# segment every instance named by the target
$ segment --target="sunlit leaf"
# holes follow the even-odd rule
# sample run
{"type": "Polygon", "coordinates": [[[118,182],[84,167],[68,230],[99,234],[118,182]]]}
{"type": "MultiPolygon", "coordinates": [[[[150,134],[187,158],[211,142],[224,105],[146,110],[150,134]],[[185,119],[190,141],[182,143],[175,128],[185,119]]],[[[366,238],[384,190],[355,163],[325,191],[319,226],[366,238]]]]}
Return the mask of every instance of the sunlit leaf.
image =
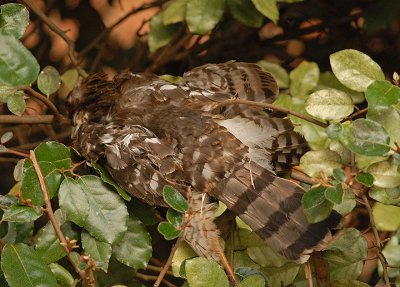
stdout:
{"type": "Polygon", "coordinates": [[[35,58],[27,48],[18,40],[13,36],[0,33],[0,83],[13,87],[24,85],[29,85],[36,80],[40,68],[35,58]]]}
{"type": "Polygon", "coordinates": [[[186,261],[185,266],[186,276],[190,287],[196,287],[215,286],[216,282],[218,282],[218,286],[223,287],[228,287],[229,283],[228,279],[224,271],[220,265],[216,262],[205,259],[205,258],[198,257],[186,261]]]}
{"type": "Polygon", "coordinates": [[[15,88],[0,84],[0,103],[7,103],[9,97],[13,95],[17,90],[15,88]]]}
{"type": "Polygon", "coordinates": [[[332,175],[337,181],[341,182],[345,182],[346,180],[346,175],[343,169],[341,168],[336,168],[338,169],[334,169],[332,175]]]}
{"type": "Polygon", "coordinates": [[[186,21],[188,26],[191,33],[203,35],[212,30],[215,26],[220,20],[224,12],[225,6],[225,0],[215,0],[211,1],[195,0],[187,0],[186,13],[186,21]]]}
{"type": "Polygon", "coordinates": [[[255,28],[259,28],[262,24],[264,19],[263,15],[257,10],[252,2],[248,0],[227,0],[227,4],[233,17],[238,21],[247,26],[255,28]]]}
{"type": "Polygon", "coordinates": [[[368,101],[368,106],[369,110],[378,107],[376,106],[381,106],[388,107],[398,102],[400,98],[400,88],[394,85],[389,82],[384,80],[374,81],[367,89],[365,93],[366,100],[368,101]]]}
{"type": "Polygon", "coordinates": [[[355,178],[358,182],[368,187],[371,187],[373,185],[374,179],[372,175],[368,173],[359,173],[355,178]]]}
{"type": "Polygon", "coordinates": [[[162,13],[163,17],[163,24],[166,25],[177,23],[184,21],[185,19],[187,0],[174,0],[176,1],[171,1],[167,7],[162,13]]]}
{"type": "Polygon", "coordinates": [[[2,134],[0,139],[0,143],[3,144],[11,140],[13,136],[13,132],[12,131],[8,131],[2,134]]]}
{"type": "Polygon", "coordinates": [[[196,257],[197,255],[189,245],[185,241],[181,241],[175,253],[174,253],[171,266],[173,274],[177,277],[181,277],[180,272],[179,273],[182,264],[186,259],[196,257]]]}
{"type": "Polygon", "coordinates": [[[351,89],[356,91],[363,92],[367,90],[368,86],[376,80],[384,80],[385,77],[379,65],[375,62],[367,55],[359,51],[351,49],[345,49],[330,55],[330,61],[333,73],[342,84],[351,89]]]}
{"type": "Polygon", "coordinates": [[[10,287],[35,286],[58,287],[56,280],[51,270],[40,258],[36,253],[34,249],[25,244],[20,243],[16,244],[6,244],[2,250],[1,263],[1,268],[10,287]]]}
{"type": "Polygon", "coordinates": [[[177,212],[176,210],[169,208],[167,211],[166,217],[169,223],[170,223],[177,228],[179,228],[179,225],[180,227],[182,223],[184,218],[183,217],[183,213],[177,212]]]}
{"type": "Polygon", "coordinates": [[[341,204],[343,197],[344,194],[341,186],[340,184],[335,187],[328,187],[325,191],[325,198],[334,204],[341,204]]]}
{"type": "Polygon", "coordinates": [[[310,151],[304,154],[300,160],[300,168],[308,175],[312,177],[319,177],[323,174],[327,176],[332,175],[333,171],[338,168],[342,167],[341,159],[339,155],[335,152],[328,150],[321,150],[317,151],[310,151]],[[325,160],[320,160],[323,158],[325,160]]]}
{"type": "Polygon", "coordinates": [[[400,185],[400,174],[398,171],[398,166],[390,163],[391,162],[385,161],[381,161],[383,162],[378,162],[373,164],[369,167],[367,171],[372,175],[374,179],[373,184],[378,187],[387,188],[392,188],[396,187],[400,185]]]}
{"type": "Polygon", "coordinates": [[[311,115],[319,118],[325,120],[337,120],[342,119],[351,114],[354,109],[352,100],[350,96],[343,92],[335,89],[326,89],[322,90],[319,90],[311,94],[308,98],[305,103],[305,108],[307,112],[311,115]]]}
{"type": "Polygon", "coordinates": [[[320,73],[317,63],[304,61],[303,62],[292,71],[291,71],[289,75],[290,81],[290,92],[292,96],[297,97],[305,97],[310,91],[316,87],[319,79],[319,73],[320,73]]]}
{"type": "Polygon", "coordinates": [[[0,6],[0,33],[9,34],[18,39],[22,37],[29,23],[29,13],[26,7],[23,5],[15,3],[9,3],[0,6]]]}
{"type": "Polygon", "coordinates": [[[79,76],[79,74],[77,70],[75,69],[69,69],[61,75],[60,79],[62,83],[66,86],[67,90],[70,91],[74,88],[77,83],[79,76]]]}
{"type": "Polygon", "coordinates": [[[400,186],[398,186],[394,188],[383,188],[374,186],[369,190],[368,194],[371,198],[375,200],[384,204],[391,205],[398,205],[400,202],[400,186]]]}
{"type": "Polygon", "coordinates": [[[257,9],[259,11],[265,16],[271,20],[272,22],[277,23],[277,22],[279,18],[279,11],[277,5],[276,0],[252,0],[252,1],[254,5],[257,9]]]}
{"type": "Polygon", "coordinates": [[[373,215],[377,229],[383,231],[396,231],[400,226],[400,207],[392,205],[385,205],[381,203],[377,202],[373,207],[373,215]]]}
{"type": "Polygon", "coordinates": [[[264,278],[262,275],[256,274],[255,275],[251,275],[245,278],[240,282],[239,287],[265,287],[266,283],[264,278]]]}
{"type": "Polygon", "coordinates": [[[123,239],[116,245],[113,248],[113,255],[116,259],[122,263],[135,269],[146,269],[148,261],[152,255],[152,244],[150,235],[147,231],[145,227],[142,222],[135,217],[131,215],[128,219],[127,224],[128,228],[124,235],[123,239]],[[133,253],[136,256],[132,256],[133,253]]]}
{"type": "Polygon", "coordinates": [[[61,83],[60,76],[59,72],[52,66],[46,66],[40,73],[37,80],[37,83],[39,90],[48,96],[55,92],[59,89],[61,83]]]}

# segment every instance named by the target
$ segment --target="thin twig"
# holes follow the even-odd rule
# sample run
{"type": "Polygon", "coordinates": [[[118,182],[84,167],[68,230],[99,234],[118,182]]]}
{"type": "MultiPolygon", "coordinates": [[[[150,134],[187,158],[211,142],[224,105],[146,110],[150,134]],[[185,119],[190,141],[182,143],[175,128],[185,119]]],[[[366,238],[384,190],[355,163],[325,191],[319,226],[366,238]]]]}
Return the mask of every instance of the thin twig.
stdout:
{"type": "Polygon", "coordinates": [[[7,149],[6,153],[7,153],[19,156],[24,158],[28,158],[30,157],[29,154],[12,149],[8,148],[7,149]]]}
{"type": "Polygon", "coordinates": [[[288,114],[292,115],[312,123],[324,128],[328,127],[328,124],[325,123],[315,119],[309,116],[302,114],[296,112],[273,104],[267,103],[263,103],[246,100],[240,99],[229,99],[231,100],[226,100],[219,103],[214,106],[215,110],[216,109],[231,105],[236,105],[241,104],[250,106],[254,106],[262,108],[269,109],[288,114]]]}
{"type": "Polygon", "coordinates": [[[364,194],[362,194],[361,197],[368,211],[370,224],[371,225],[371,229],[373,232],[376,244],[378,251],[378,257],[380,262],[381,262],[383,273],[383,279],[386,287],[390,287],[390,283],[387,268],[388,264],[382,252],[382,247],[383,247],[378,233],[373,216],[372,209],[368,200],[367,196],[364,194]]]}
{"type": "Polygon", "coordinates": [[[79,275],[84,283],[84,286],[90,287],[95,286],[94,279],[91,269],[85,270],[81,270],[71,256],[71,252],[68,242],[65,237],[61,229],[61,228],[56,219],[51,205],[49,194],[44,178],[33,150],[31,150],[29,156],[39,180],[40,185],[44,201],[45,201],[45,209],[44,209],[47,214],[55,232],[60,242],[60,244],[63,248],[67,255],[67,257],[71,264],[79,275]]]}
{"type": "Polygon", "coordinates": [[[14,115],[0,115],[0,124],[52,124],[56,123],[63,124],[67,124],[69,125],[70,123],[68,119],[64,118],[62,122],[57,121],[54,115],[31,115],[33,116],[27,115],[20,116],[14,115]]]}
{"type": "MultiPolygon", "coordinates": [[[[141,273],[140,272],[136,272],[135,276],[143,280],[148,281],[155,281],[158,277],[154,275],[150,275],[141,273]]],[[[162,282],[163,283],[168,287],[177,287],[176,285],[170,282],[165,279],[163,279],[162,282]]]]}
{"type": "Polygon", "coordinates": [[[171,250],[170,254],[166,262],[155,283],[154,283],[153,287],[159,287],[162,281],[170,266],[172,262],[173,257],[176,251],[180,244],[183,239],[182,237],[179,237],[171,250]]]}
{"type": "Polygon", "coordinates": [[[57,34],[67,43],[68,49],[68,54],[71,61],[74,66],[77,70],[80,76],[86,78],[87,74],[84,70],[80,68],[77,58],[75,56],[76,51],[75,50],[75,43],[72,39],[68,37],[66,33],[59,28],[39,7],[37,7],[33,0],[22,0],[23,3],[27,6],[53,31],[57,34]]]}
{"type": "MultiPolygon", "coordinates": [[[[147,265],[146,270],[156,271],[157,272],[161,272],[163,268],[158,266],[151,265],[147,265]]],[[[166,273],[167,274],[173,276],[174,276],[172,272],[168,270],[166,273]]]]}
{"type": "Polygon", "coordinates": [[[368,112],[368,108],[363,108],[365,109],[362,109],[350,115],[342,120],[341,121],[342,123],[353,119],[368,112]]]}

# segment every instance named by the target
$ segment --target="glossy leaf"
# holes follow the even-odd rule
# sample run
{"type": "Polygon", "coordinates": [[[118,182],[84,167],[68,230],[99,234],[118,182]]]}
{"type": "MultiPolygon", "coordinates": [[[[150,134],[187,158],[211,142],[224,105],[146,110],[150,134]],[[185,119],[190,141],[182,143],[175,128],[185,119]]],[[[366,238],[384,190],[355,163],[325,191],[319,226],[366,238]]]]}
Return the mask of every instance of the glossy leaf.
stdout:
{"type": "Polygon", "coordinates": [[[279,65],[274,63],[263,60],[257,62],[258,66],[259,64],[263,69],[272,74],[277,82],[278,86],[281,88],[288,88],[289,86],[289,76],[286,70],[279,65]]]}
{"type": "Polygon", "coordinates": [[[128,214],[126,206],[118,194],[117,194],[99,178],[95,176],[88,175],[82,176],[77,180],[86,194],[90,207],[88,216],[84,225],[84,228],[93,236],[99,240],[110,243],[116,243],[121,240],[127,228],[126,222],[128,218],[128,214]]]}
{"type": "Polygon", "coordinates": [[[25,244],[19,243],[14,245],[10,244],[6,244],[2,250],[1,263],[1,268],[10,287],[33,286],[57,287],[58,285],[54,275],[51,270],[40,258],[32,248],[25,244]]]}
{"type": "Polygon", "coordinates": [[[26,7],[23,5],[15,3],[9,3],[0,6],[0,33],[12,35],[14,37],[18,39],[22,37],[25,31],[29,24],[29,13],[26,7]]]}
{"type": "Polygon", "coordinates": [[[7,107],[11,113],[15,114],[16,115],[22,115],[24,112],[26,107],[26,103],[24,97],[25,96],[24,92],[20,91],[18,91],[13,94],[13,95],[8,97],[7,100],[7,107]]]}
{"type": "Polygon", "coordinates": [[[300,168],[308,175],[312,177],[321,177],[322,174],[328,176],[332,175],[333,171],[338,168],[342,167],[341,159],[339,155],[335,152],[328,150],[321,150],[317,151],[310,151],[303,155],[300,161],[300,168]]]}
{"type": "Polygon", "coordinates": [[[345,49],[330,55],[330,61],[333,73],[342,84],[351,89],[356,91],[363,92],[367,90],[368,86],[376,80],[384,80],[385,77],[379,65],[370,58],[370,57],[359,51],[351,49],[345,49]]]}
{"type": "Polygon", "coordinates": [[[39,72],[39,66],[36,60],[29,50],[23,46],[24,45],[13,36],[0,33],[0,83],[13,87],[24,85],[29,85],[36,80],[39,72]]]}
{"type": "Polygon", "coordinates": [[[398,166],[390,163],[391,162],[385,161],[381,161],[383,162],[378,162],[373,164],[369,167],[367,171],[372,175],[374,179],[373,184],[378,187],[387,188],[392,188],[396,187],[400,185],[400,174],[398,171],[398,166]]]}
{"type": "MultiPolygon", "coordinates": [[[[82,246],[85,252],[85,254],[89,254],[96,263],[96,267],[107,272],[110,258],[112,253],[112,249],[111,244],[104,242],[100,241],[93,237],[87,232],[83,231],[81,234],[82,246]]],[[[137,255],[132,256],[133,253],[129,254],[133,257],[137,255]]]]}
{"type": "Polygon", "coordinates": [[[175,226],[168,222],[160,222],[158,226],[158,231],[163,235],[166,240],[171,240],[177,238],[181,234],[181,230],[177,229],[175,226]]]}
{"type": "MultiPolygon", "coordinates": [[[[40,206],[44,205],[44,201],[42,192],[38,177],[35,170],[33,166],[31,166],[25,170],[25,176],[23,177],[21,189],[23,199],[31,199],[33,204],[40,206]]],[[[41,170],[43,176],[45,180],[46,187],[47,187],[50,198],[55,196],[59,187],[61,180],[61,175],[54,164],[50,162],[39,162],[39,166],[41,170]]]]}
{"type": "Polygon", "coordinates": [[[2,217],[3,222],[4,221],[15,222],[30,222],[34,221],[40,217],[43,213],[43,212],[35,208],[29,207],[28,206],[12,205],[11,207],[6,210],[5,211],[2,217]]]}
{"type": "Polygon", "coordinates": [[[203,35],[212,30],[220,20],[224,12],[225,6],[225,0],[215,0],[211,1],[195,0],[187,0],[186,13],[186,21],[189,29],[191,33],[203,35]]]}
{"type": "Polygon", "coordinates": [[[73,222],[79,226],[83,227],[89,214],[89,201],[86,196],[86,195],[81,186],[77,181],[70,177],[66,177],[62,182],[60,186],[59,193],[59,201],[60,207],[65,213],[68,220],[73,222]]]}
{"type": "Polygon", "coordinates": [[[358,182],[368,187],[371,187],[373,184],[374,180],[373,176],[369,173],[359,173],[355,178],[358,182]]]}
{"type": "Polygon", "coordinates": [[[208,260],[204,258],[197,257],[193,259],[187,260],[185,264],[185,268],[187,280],[190,287],[196,287],[215,286],[216,282],[218,282],[218,286],[223,287],[228,287],[229,283],[228,279],[224,271],[221,266],[217,263],[213,261],[208,260]]]}
{"type": "Polygon", "coordinates": [[[183,221],[184,217],[183,213],[178,212],[171,208],[167,210],[167,212],[166,217],[169,223],[170,223],[177,228],[179,228],[181,225],[183,221]]]}
{"type": "Polygon", "coordinates": [[[163,18],[163,24],[166,25],[178,23],[184,21],[185,19],[187,0],[175,0],[170,2],[166,9],[162,12],[163,18]]]}
{"type": "Polygon", "coordinates": [[[171,25],[164,25],[162,13],[152,17],[150,23],[150,30],[148,38],[148,44],[151,52],[154,52],[160,48],[168,44],[175,36],[178,31],[179,26],[173,24],[171,25]]]}
{"type": "Polygon", "coordinates": [[[342,119],[351,114],[354,109],[352,100],[350,96],[343,92],[338,90],[332,89],[326,89],[322,90],[319,90],[311,94],[308,98],[305,103],[305,108],[307,112],[311,115],[324,120],[337,120],[342,119]]]}
{"type": "Polygon", "coordinates": [[[117,184],[113,179],[106,169],[100,164],[97,163],[93,165],[93,166],[100,175],[101,179],[106,183],[110,184],[111,185],[116,189],[118,193],[124,200],[128,201],[132,200],[131,199],[130,195],[117,184]]]}
{"type": "Polygon", "coordinates": [[[252,0],[253,3],[257,9],[259,11],[265,16],[271,20],[272,22],[277,23],[277,22],[279,18],[279,11],[277,5],[276,0],[252,0]]]}
{"type": "Polygon", "coordinates": [[[171,186],[166,185],[163,189],[163,197],[165,201],[170,207],[179,212],[183,213],[187,211],[189,207],[187,202],[185,198],[174,188],[171,186]]]}
{"type": "Polygon", "coordinates": [[[70,149],[63,144],[58,142],[52,141],[49,141],[42,143],[35,148],[35,154],[38,161],[46,161],[51,162],[59,169],[63,168],[68,170],[71,166],[71,154],[70,149]]]}
{"type": "Polygon", "coordinates": [[[74,278],[72,276],[69,271],[62,266],[56,263],[50,263],[49,266],[58,283],[63,287],[69,286],[73,286],[74,282],[74,278]]]}
{"type": "Polygon", "coordinates": [[[118,244],[113,247],[113,255],[116,259],[122,263],[135,269],[146,269],[148,261],[149,261],[152,255],[152,244],[150,235],[147,231],[145,227],[142,222],[135,217],[131,215],[128,220],[127,223],[128,228],[122,240],[118,244]]]}
{"type": "Polygon", "coordinates": [[[255,28],[260,28],[263,23],[264,18],[262,14],[257,10],[252,2],[248,0],[227,0],[227,4],[233,17],[238,21],[247,26],[255,28]]]}
{"type": "Polygon", "coordinates": [[[373,207],[373,215],[377,229],[383,231],[396,231],[400,226],[400,207],[391,205],[385,205],[381,203],[377,202],[373,207]]]}
{"type": "Polygon", "coordinates": [[[325,199],[325,193],[326,187],[320,186],[319,187],[313,188],[308,191],[304,194],[302,198],[302,202],[304,210],[304,212],[309,223],[316,223],[321,221],[327,218],[331,212],[333,207],[333,203],[325,199]]]}
{"type": "Polygon", "coordinates": [[[60,76],[59,72],[52,66],[46,66],[40,73],[37,80],[37,83],[39,90],[48,96],[55,92],[59,89],[61,83],[60,76]]]}
{"type": "Polygon", "coordinates": [[[312,90],[316,87],[319,79],[319,69],[317,63],[311,62],[303,61],[300,65],[290,72],[289,76],[290,80],[290,92],[292,96],[297,97],[304,97],[312,90]]]}

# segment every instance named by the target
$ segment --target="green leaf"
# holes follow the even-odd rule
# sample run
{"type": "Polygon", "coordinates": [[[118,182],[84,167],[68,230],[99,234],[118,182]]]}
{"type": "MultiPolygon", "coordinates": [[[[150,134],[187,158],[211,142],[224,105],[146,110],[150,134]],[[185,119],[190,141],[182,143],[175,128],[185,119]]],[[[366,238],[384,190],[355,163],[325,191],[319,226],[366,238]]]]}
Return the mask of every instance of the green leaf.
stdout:
{"type": "MultiPolygon", "coordinates": [[[[25,110],[26,106],[26,103],[24,97],[25,96],[24,92],[20,91],[18,91],[13,94],[13,95],[8,97],[7,100],[7,107],[11,113],[15,114],[16,115],[22,115],[25,110]]],[[[1,58],[0,60],[1,62],[1,58]]]]}
{"type": "Polygon", "coordinates": [[[7,234],[2,240],[9,243],[31,243],[34,227],[34,222],[8,222],[7,234]],[[10,240],[9,233],[13,233],[12,238],[13,236],[13,240],[10,240]]]}
{"type": "Polygon", "coordinates": [[[317,188],[312,188],[305,193],[302,198],[302,202],[304,210],[304,212],[309,223],[316,223],[321,221],[327,218],[331,212],[333,207],[333,203],[325,199],[325,193],[326,187],[318,186],[317,188]]]}
{"type": "Polygon", "coordinates": [[[391,205],[398,205],[400,202],[400,186],[393,188],[382,188],[374,186],[369,190],[368,194],[371,198],[375,200],[384,204],[391,205]]]}
{"type": "Polygon", "coordinates": [[[367,90],[368,86],[376,80],[384,80],[385,77],[379,65],[370,58],[370,57],[359,51],[351,49],[346,49],[330,55],[330,61],[333,73],[342,84],[351,89],[356,91],[363,92],[367,90]]]}
{"type": "MultiPolygon", "coordinates": [[[[388,265],[395,266],[399,266],[400,264],[400,246],[399,244],[398,231],[397,234],[393,236],[390,240],[385,246],[382,252],[385,257],[387,261],[388,265]]],[[[400,274],[400,270],[397,268],[388,268],[388,274],[390,278],[395,278],[399,276],[400,274]]],[[[378,268],[379,274],[382,275],[382,267],[379,263],[378,268]]]]}
{"type": "Polygon", "coordinates": [[[328,261],[330,268],[330,281],[347,279],[353,280],[357,279],[361,273],[368,251],[368,243],[362,234],[357,230],[353,228],[346,228],[337,233],[334,240],[333,239],[324,251],[324,258],[328,261]]]}
{"type": "Polygon", "coordinates": [[[363,282],[356,280],[352,280],[340,279],[332,282],[331,287],[369,287],[371,286],[363,282]]]}
{"type": "MultiPolygon", "coordinates": [[[[96,262],[96,267],[107,272],[110,258],[112,253],[112,248],[110,243],[100,241],[93,237],[86,231],[82,231],[81,235],[82,245],[83,250],[84,249],[85,253],[90,255],[92,259],[96,262]]],[[[135,253],[131,253],[130,256],[134,257],[137,255],[131,256],[135,253]]]]}
{"type": "Polygon", "coordinates": [[[328,187],[325,191],[325,198],[329,201],[334,204],[341,204],[343,197],[344,194],[341,186],[340,184],[335,187],[328,187]]]}
{"type": "Polygon", "coordinates": [[[110,184],[111,185],[116,189],[118,193],[124,200],[129,201],[131,200],[131,198],[129,194],[124,190],[116,183],[108,172],[101,164],[97,163],[93,165],[93,166],[100,175],[101,179],[106,183],[110,184]]]}
{"type": "Polygon", "coordinates": [[[337,181],[341,182],[345,182],[346,180],[346,175],[343,169],[341,168],[336,168],[335,170],[334,168],[332,175],[337,181]]]}
{"type": "Polygon", "coordinates": [[[43,214],[43,212],[35,208],[29,207],[27,206],[13,205],[3,213],[2,219],[3,221],[16,222],[30,222],[34,221],[38,218],[43,214]]]}
{"type": "Polygon", "coordinates": [[[126,232],[128,215],[127,209],[124,203],[120,197],[96,176],[87,175],[81,177],[77,180],[86,194],[90,206],[89,213],[85,223],[84,228],[93,236],[99,240],[110,243],[115,243],[122,239],[124,233],[126,232]]]}
{"type": "Polygon", "coordinates": [[[343,92],[335,89],[325,89],[323,90],[319,90],[311,94],[308,98],[305,103],[305,108],[307,112],[311,115],[324,120],[339,120],[344,118],[352,113],[354,109],[352,100],[350,96],[343,92]]]}
{"type": "Polygon", "coordinates": [[[183,213],[187,211],[189,207],[187,202],[185,198],[174,188],[172,186],[166,185],[163,189],[163,197],[165,201],[170,207],[179,212],[183,213]]]}
{"type": "Polygon", "coordinates": [[[342,202],[339,204],[334,204],[333,209],[343,216],[347,215],[349,213],[354,209],[356,205],[355,196],[354,192],[350,189],[346,189],[348,190],[344,190],[343,193],[342,202]]]}
{"type": "Polygon", "coordinates": [[[390,137],[390,145],[395,147],[394,143],[400,143],[400,125],[397,124],[400,120],[400,115],[399,111],[393,107],[374,106],[376,107],[369,109],[367,115],[367,119],[372,120],[382,125],[383,127],[390,137]]]}
{"type": "Polygon", "coordinates": [[[171,265],[172,271],[175,277],[182,277],[180,273],[180,270],[183,263],[189,258],[197,257],[197,255],[189,245],[185,241],[181,241],[176,251],[173,256],[171,265]]]}
{"type": "Polygon", "coordinates": [[[77,181],[72,178],[68,177],[62,181],[60,186],[59,193],[59,203],[60,207],[65,213],[67,219],[82,227],[84,225],[89,214],[89,201],[86,196],[86,195],[81,186],[77,181]]]}
{"type": "Polygon", "coordinates": [[[37,83],[39,90],[48,96],[55,92],[59,89],[61,83],[60,76],[59,72],[52,66],[46,66],[40,73],[37,80],[37,83]]]}
{"type": "Polygon", "coordinates": [[[374,180],[373,176],[369,173],[360,173],[355,177],[356,181],[368,187],[371,187],[373,184],[374,180]]]}
{"type": "Polygon", "coordinates": [[[74,69],[70,69],[63,73],[60,78],[61,82],[66,86],[68,92],[69,92],[74,88],[77,83],[79,76],[79,74],[77,70],[73,68],[74,69]]]}
{"type": "Polygon", "coordinates": [[[8,131],[1,135],[0,142],[2,144],[6,143],[7,142],[12,139],[13,135],[13,132],[12,131],[8,131]]]}
{"type": "Polygon", "coordinates": [[[166,25],[178,23],[184,21],[185,19],[187,0],[174,0],[169,3],[166,9],[162,12],[163,18],[163,24],[166,25]]]}
{"type": "MultiPolygon", "coordinates": [[[[259,270],[267,277],[268,282],[268,286],[291,286],[296,277],[299,273],[300,269],[300,265],[295,263],[288,263],[281,267],[264,267],[259,270]]],[[[293,286],[297,286],[296,284],[293,286]]]]}
{"type": "Polygon", "coordinates": [[[118,244],[113,247],[113,256],[120,262],[135,269],[146,269],[148,262],[152,255],[152,244],[150,235],[147,231],[145,227],[142,222],[135,217],[131,215],[127,222],[128,227],[126,232],[122,240],[118,244]],[[132,256],[133,253],[136,256],[132,256]]]}
{"type": "Polygon", "coordinates": [[[198,257],[186,261],[185,266],[186,275],[188,283],[190,287],[200,287],[213,286],[228,287],[229,283],[228,279],[224,271],[220,265],[216,262],[207,260],[208,259],[198,257]]]}
{"type": "Polygon", "coordinates": [[[9,3],[0,6],[1,13],[0,14],[0,33],[12,35],[14,37],[18,39],[22,37],[25,31],[29,24],[29,13],[27,9],[24,5],[13,3],[9,3]]]}
{"type": "Polygon", "coordinates": [[[68,170],[71,166],[71,154],[70,149],[63,144],[58,142],[52,141],[49,141],[42,143],[38,146],[34,150],[36,157],[38,161],[46,161],[51,162],[59,169],[63,168],[68,170]]]}
{"type": "Polygon", "coordinates": [[[263,276],[258,274],[253,274],[255,275],[251,275],[245,278],[240,282],[239,287],[264,287],[267,285],[263,276]]]}
{"type": "Polygon", "coordinates": [[[389,145],[390,139],[387,133],[383,127],[378,123],[374,121],[367,119],[358,119],[353,121],[351,125],[345,124],[342,125],[342,129],[339,133],[339,141],[353,152],[368,156],[382,156],[386,154],[390,149],[389,145]]]}
{"type": "Polygon", "coordinates": [[[397,104],[400,98],[400,88],[394,85],[389,82],[384,80],[376,81],[369,85],[365,93],[366,100],[368,101],[368,107],[369,111],[374,108],[382,106],[384,107],[388,107],[392,105],[397,104]]]}
{"type": "Polygon", "coordinates": [[[26,47],[14,37],[10,35],[0,34],[0,55],[0,82],[6,85],[13,87],[24,85],[29,85],[36,80],[40,68],[35,58],[26,47]]]}
{"type": "Polygon", "coordinates": [[[58,285],[54,276],[50,269],[40,258],[32,248],[25,244],[19,243],[14,245],[10,244],[6,244],[2,250],[1,263],[1,268],[10,287],[21,287],[36,286],[57,287],[58,285]]]}
{"type": "Polygon", "coordinates": [[[378,162],[373,164],[369,167],[367,171],[372,175],[374,179],[373,184],[378,187],[387,188],[392,188],[396,187],[400,185],[400,174],[398,171],[398,166],[390,163],[391,162],[385,161],[381,161],[383,162],[378,162]]]}
{"type": "Polygon", "coordinates": [[[278,86],[281,88],[288,88],[289,86],[289,76],[286,70],[279,65],[274,63],[263,60],[257,62],[257,64],[261,66],[266,71],[271,73],[277,82],[278,86]]]}
{"type": "Polygon", "coordinates": [[[181,234],[181,230],[177,229],[175,226],[168,222],[160,222],[157,229],[158,229],[159,233],[163,235],[166,240],[171,240],[177,238],[181,234]]]}
{"type": "Polygon", "coordinates": [[[327,176],[331,176],[334,170],[342,167],[341,159],[339,155],[335,152],[328,150],[320,150],[318,151],[309,151],[302,156],[300,160],[300,166],[301,170],[311,177],[319,177],[323,174],[327,176]]]}
{"type": "Polygon", "coordinates": [[[163,13],[161,13],[152,17],[150,23],[150,30],[148,38],[148,43],[150,50],[150,52],[154,52],[160,48],[168,44],[175,36],[179,29],[179,24],[164,25],[163,20],[163,13]]]}
{"type": "MultiPolygon", "coordinates": [[[[26,170],[22,182],[21,190],[23,199],[31,199],[33,204],[36,205],[41,206],[45,204],[43,196],[38,177],[35,170],[33,166],[31,166],[26,170]]],[[[54,164],[50,162],[39,162],[39,166],[43,176],[45,180],[46,187],[47,187],[50,198],[55,196],[60,185],[61,179],[61,175],[54,164]]]]}
{"type": "Polygon", "coordinates": [[[203,35],[212,30],[220,20],[224,12],[225,6],[225,0],[204,1],[202,0],[188,0],[186,10],[186,21],[188,26],[191,33],[203,35]]]}
{"type": "Polygon", "coordinates": [[[49,266],[58,283],[63,287],[64,286],[73,286],[74,280],[74,279],[70,273],[70,272],[60,265],[56,263],[50,263],[49,266]]]}
{"type": "Polygon", "coordinates": [[[9,97],[13,95],[14,95],[17,90],[15,88],[0,84],[0,103],[7,103],[9,97]]]}
{"type": "Polygon", "coordinates": [[[319,79],[319,73],[320,73],[317,63],[311,62],[303,61],[300,65],[290,72],[289,77],[291,82],[290,85],[290,92],[292,96],[297,97],[305,97],[310,91],[316,87],[319,79]]]}
{"type": "Polygon", "coordinates": [[[238,21],[247,26],[255,28],[260,28],[263,23],[264,18],[262,14],[257,10],[251,1],[247,0],[226,0],[233,17],[238,21]]]}
{"type": "Polygon", "coordinates": [[[17,163],[14,168],[13,174],[14,178],[14,180],[18,182],[22,180],[23,178],[24,170],[24,166],[25,162],[27,159],[23,158],[25,159],[20,159],[17,163]]]}
{"type": "Polygon", "coordinates": [[[279,18],[279,11],[277,5],[276,0],[252,0],[253,3],[257,9],[259,11],[265,16],[271,20],[272,22],[277,23],[277,22],[279,18]]]}
{"type": "Polygon", "coordinates": [[[377,229],[383,231],[396,231],[400,226],[400,207],[395,206],[391,205],[385,205],[379,202],[377,202],[373,207],[373,215],[377,229]]]}
{"type": "Polygon", "coordinates": [[[180,227],[182,223],[184,218],[184,214],[180,212],[174,211],[176,210],[169,208],[167,211],[166,217],[169,223],[171,223],[174,227],[178,228],[180,227]]]}

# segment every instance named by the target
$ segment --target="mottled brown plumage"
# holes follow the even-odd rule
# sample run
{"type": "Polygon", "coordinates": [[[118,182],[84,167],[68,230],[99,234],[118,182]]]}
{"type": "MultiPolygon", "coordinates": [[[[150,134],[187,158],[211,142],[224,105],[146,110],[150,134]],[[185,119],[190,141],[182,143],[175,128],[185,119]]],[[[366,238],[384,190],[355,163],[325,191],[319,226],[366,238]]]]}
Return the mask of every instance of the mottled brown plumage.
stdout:
{"type": "Polygon", "coordinates": [[[89,160],[102,162],[118,184],[131,194],[149,204],[165,206],[161,190],[168,183],[185,195],[189,187],[193,192],[191,211],[193,215],[184,236],[199,254],[211,258],[218,259],[213,246],[217,232],[210,215],[212,208],[207,198],[214,197],[221,201],[245,222],[275,250],[289,259],[302,262],[308,258],[310,252],[319,246],[330,233],[329,229],[336,226],[341,217],[335,212],[325,221],[312,225],[308,224],[301,207],[302,188],[289,180],[277,177],[277,172],[288,169],[291,164],[295,164],[306,148],[305,140],[293,131],[293,124],[287,119],[269,117],[263,110],[242,105],[236,105],[221,109],[215,109],[217,103],[226,99],[239,98],[258,101],[271,102],[278,94],[278,87],[273,77],[255,64],[232,62],[222,64],[202,66],[184,74],[182,83],[178,85],[164,81],[153,75],[122,73],[109,82],[103,74],[90,75],[69,95],[68,102],[75,126],[72,136],[74,147],[89,160]],[[198,199],[203,193],[207,195],[200,205],[198,199]],[[213,233],[200,232],[205,226],[213,233]],[[213,238],[207,245],[207,235],[213,238]]]}

